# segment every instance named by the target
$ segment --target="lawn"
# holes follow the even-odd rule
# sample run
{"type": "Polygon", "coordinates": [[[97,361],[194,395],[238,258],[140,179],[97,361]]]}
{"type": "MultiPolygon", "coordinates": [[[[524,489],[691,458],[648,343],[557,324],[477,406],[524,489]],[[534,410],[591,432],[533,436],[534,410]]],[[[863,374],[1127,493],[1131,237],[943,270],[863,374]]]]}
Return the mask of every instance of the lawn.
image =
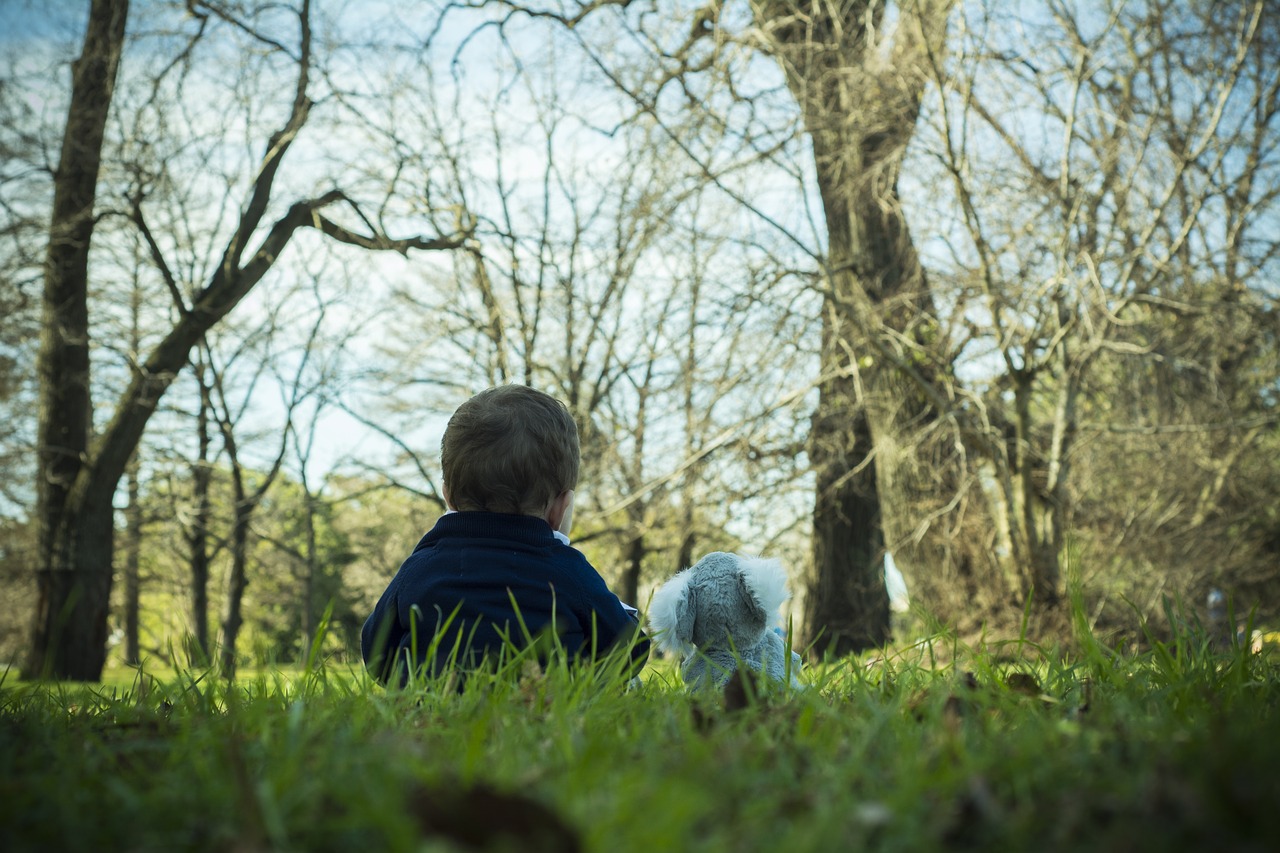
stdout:
{"type": "Polygon", "coordinates": [[[783,694],[737,682],[724,695],[689,696],[665,661],[649,666],[639,687],[624,688],[615,674],[539,667],[519,660],[503,676],[472,680],[461,693],[438,684],[391,691],[372,685],[362,672],[329,663],[302,670],[256,673],[228,685],[210,673],[126,673],[99,687],[20,683],[10,674],[0,686],[0,850],[696,850],[700,851],[907,850],[1266,850],[1280,838],[1280,668],[1272,657],[1237,649],[1218,653],[1194,636],[1125,656],[1088,641],[1072,655],[1022,642],[972,650],[943,635],[882,659],[841,661],[806,670],[804,691],[783,694]]]}

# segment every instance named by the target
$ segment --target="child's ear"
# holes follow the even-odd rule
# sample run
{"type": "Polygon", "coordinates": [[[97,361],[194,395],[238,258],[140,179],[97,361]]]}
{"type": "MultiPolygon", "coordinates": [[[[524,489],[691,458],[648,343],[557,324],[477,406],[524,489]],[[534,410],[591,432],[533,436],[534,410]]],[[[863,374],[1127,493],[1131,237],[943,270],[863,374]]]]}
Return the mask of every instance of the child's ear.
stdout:
{"type": "Polygon", "coordinates": [[[568,536],[571,532],[574,494],[574,490],[566,490],[554,499],[546,512],[545,519],[552,528],[568,536]]]}

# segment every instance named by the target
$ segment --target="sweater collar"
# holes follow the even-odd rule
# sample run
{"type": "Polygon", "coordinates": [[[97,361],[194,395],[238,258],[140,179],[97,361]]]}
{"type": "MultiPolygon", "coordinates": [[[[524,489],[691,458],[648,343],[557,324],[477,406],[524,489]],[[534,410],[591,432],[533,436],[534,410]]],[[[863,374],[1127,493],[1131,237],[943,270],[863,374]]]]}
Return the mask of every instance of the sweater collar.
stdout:
{"type": "Polygon", "coordinates": [[[450,512],[440,517],[431,531],[424,536],[418,547],[423,547],[444,536],[455,536],[471,538],[498,538],[535,545],[546,545],[554,541],[553,532],[546,520],[533,516],[472,511],[466,512],[450,512]]]}

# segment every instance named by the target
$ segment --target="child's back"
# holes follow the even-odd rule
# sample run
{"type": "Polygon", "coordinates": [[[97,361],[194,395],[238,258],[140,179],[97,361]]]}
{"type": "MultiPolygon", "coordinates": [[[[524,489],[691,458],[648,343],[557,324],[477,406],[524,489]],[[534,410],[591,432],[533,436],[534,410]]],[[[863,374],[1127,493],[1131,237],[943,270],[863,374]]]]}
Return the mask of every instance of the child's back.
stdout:
{"type": "MultiPolygon", "coordinates": [[[[577,429],[567,408],[553,398],[523,386],[511,385],[486,390],[462,405],[450,420],[442,444],[445,499],[451,509],[422,539],[387,588],[362,630],[362,651],[366,664],[378,679],[406,681],[409,669],[426,665],[433,674],[454,663],[468,670],[508,649],[524,647],[528,639],[553,630],[570,658],[594,658],[618,643],[628,642],[639,627],[581,553],[567,545],[578,466],[577,429]]],[[[640,640],[631,651],[637,666],[647,657],[648,641],[640,640]]]]}

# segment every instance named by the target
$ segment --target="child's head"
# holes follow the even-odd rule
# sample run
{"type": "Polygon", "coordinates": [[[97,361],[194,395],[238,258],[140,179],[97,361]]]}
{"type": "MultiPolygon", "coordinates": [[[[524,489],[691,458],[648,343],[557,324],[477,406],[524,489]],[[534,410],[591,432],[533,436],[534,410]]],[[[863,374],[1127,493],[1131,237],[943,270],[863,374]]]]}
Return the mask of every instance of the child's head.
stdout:
{"type": "Polygon", "coordinates": [[[442,440],[442,461],[445,491],[451,507],[460,511],[481,511],[541,516],[559,495],[576,487],[579,465],[579,447],[576,423],[565,405],[549,395],[522,385],[505,385],[483,391],[461,405],[451,417],[442,440]]]}

